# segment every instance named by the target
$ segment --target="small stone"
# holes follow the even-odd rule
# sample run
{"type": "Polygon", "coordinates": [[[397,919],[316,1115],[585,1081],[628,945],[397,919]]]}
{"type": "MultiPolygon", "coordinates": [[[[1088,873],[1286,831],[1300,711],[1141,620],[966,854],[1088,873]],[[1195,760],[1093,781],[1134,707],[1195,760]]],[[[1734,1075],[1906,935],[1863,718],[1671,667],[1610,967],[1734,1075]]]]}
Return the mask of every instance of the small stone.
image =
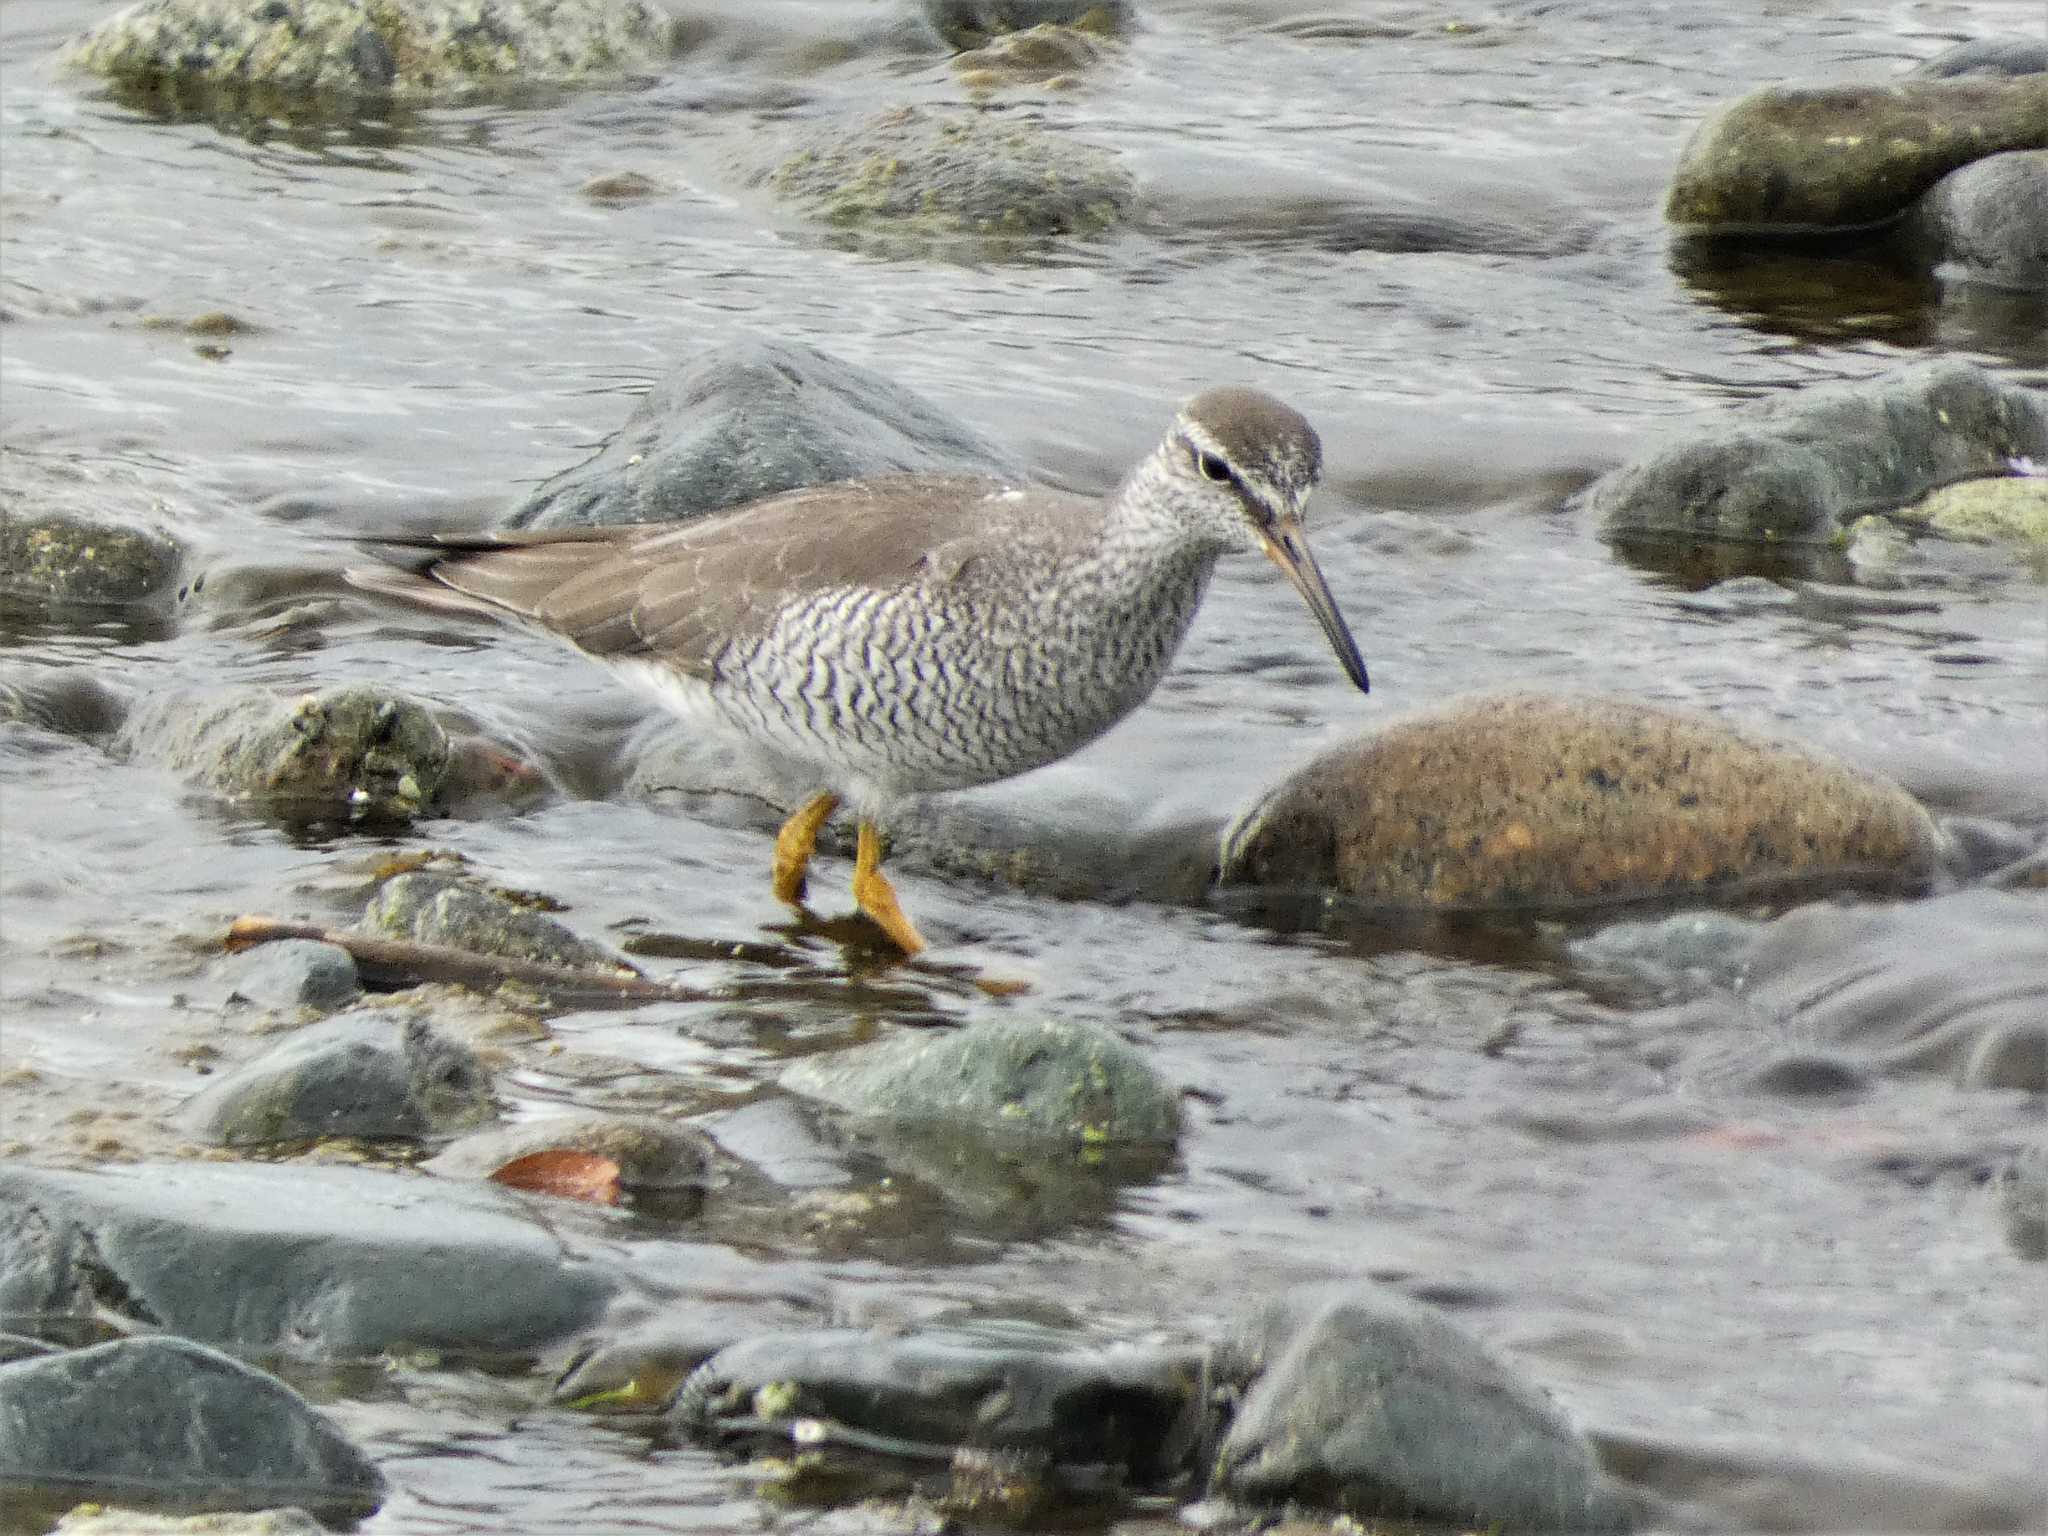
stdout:
{"type": "Polygon", "coordinates": [[[401,873],[380,886],[365,912],[361,925],[366,931],[379,932],[425,944],[443,945],[479,953],[564,967],[616,971],[631,969],[621,958],[605,948],[579,938],[562,923],[462,879],[430,872],[401,873]]]}
{"type": "Polygon", "coordinates": [[[225,958],[214,968],[214,978],[227,988],[229,998],[270,1010],[286,1010],[305,1007],[328,1012],[344,1005],[361,991],[355,960],[341,947],[310,940],[293,939],[264,944],[225,958]]]}
{"type": "Polygon", "coordinates": [[[1179,1133],[1178,1097],[1131,1045],[1090,1025],[989,1020],[939,1034],[913,1030],[870,1045],[804,1058],[783,1072],[782,1087],[857,1114],[903,1120],[962,1122],[999,1139],[1028,1138],[1086,1146],[1171,1143],[1179,1133]]]}

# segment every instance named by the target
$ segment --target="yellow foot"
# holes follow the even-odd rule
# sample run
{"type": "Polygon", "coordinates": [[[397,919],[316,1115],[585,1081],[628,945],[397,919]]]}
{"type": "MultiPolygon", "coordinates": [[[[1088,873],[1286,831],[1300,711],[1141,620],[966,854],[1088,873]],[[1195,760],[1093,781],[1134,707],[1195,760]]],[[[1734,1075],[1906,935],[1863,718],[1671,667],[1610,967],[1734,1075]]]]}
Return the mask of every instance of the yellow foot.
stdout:
{"type": "Polygon", "coordinates": [[[881,854],[880,837],[872,821],[864,817],[859,822],[856,867],[853,882],[853,893],[858,907],[873,920],[906,956],[917,954],[926,947],[925,941],[902,910],[892,885],[880,870],[881,854]]]}
{"type": "Polygon", "coordinates": [[[788,819],[777,836],[773,859],[773,890],[779,901],[798,906],[804,897],[807,870],[820,831],[840,803],[837,795],[827,792],[816,796],[788,819]]]}

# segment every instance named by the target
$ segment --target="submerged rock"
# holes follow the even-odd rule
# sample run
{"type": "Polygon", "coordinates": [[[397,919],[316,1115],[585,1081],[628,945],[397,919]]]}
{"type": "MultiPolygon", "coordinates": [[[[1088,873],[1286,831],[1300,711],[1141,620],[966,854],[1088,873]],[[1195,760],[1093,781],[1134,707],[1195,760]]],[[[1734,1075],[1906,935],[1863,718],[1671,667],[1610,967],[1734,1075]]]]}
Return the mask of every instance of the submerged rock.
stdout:
{"type": "Polygon", "coordinates": [[[957,1490],[969,1451],[1006,1453],[1040,1480],[1043,1499],[1057,1500],[1062,1471],[1107,1468],[1118,1480],[1151,1487],[1181,1468],[1192,1448],[1202,1411],[1200,1355],[1195,1349],[1090,1346],[1055,1329],[1012,1322],[928,1329],[912,1335],[840,1328],[765,1335],[724,1348],[693,1373],[678,1394],[669,1419],[679,1430],[702,1441],[744,1436],[789,1444],[800,1421],[815,1424],[799,1444],[895,1452],[917,1467],[946,1467],[957,1490]]]}
{"type": "Polygon", "coordinates": [[[1741,995],[1745,1004],[1797,1040],[1844,1048],[1884,1071],[1937,1071],[1970,1086],[2042,1089],[2042,1021],[2048,1018],[2048,894],[1974,888],[1906,905],[1811,905],[1785,914],[1766,926],[1749,957],[1741,995]]]}
{"type": "Polygon", "coordinates": [[[905,1032],[873,1044],[805,1058],[786,1069],[779,1080],[784,1088],[859,1115],[908,1121],[955,1122],[989,1137],[1087,1146],[1172,1143],[1179,1133],[1178,1094],[1161,1080],[1139,1052],[1119,1038],[1088,1025],[988,1020],[943,1033],[905,1032]]]}
{"type": "Polygon", "coordinates": [[[174,1336],[129,1339],[0,1366],[0,1482],[13,1500],[42,1490],[68,1504],[93,1494],[215,1510],[255,1510],[289,1501],[332,1520],[351,1521],[371,1514],[384,1500],[384,1480],[375,1467],[328,1419],[282,1381],[215,1350],[174,1336]]]}
{"type": "Polygon", "coordinates": [[[325,689],[289,703],[266,691],[202,695],[172,694],[146,700],[131,713],[117,743],[129,756],[153,760],[195,776],[238,805],[292,822],[330,820],[404,822],[429,809],[442,789],[450,767],[450,740],[427,707],[406,697],[361,685],[325,689]]]}
{"type": "Polygon", "coordinates": [[[274,1010],[312,1009],[326,1012],[343,1006],[360,993],[360,977],[352,955],[337,945],[302,939],[275,941],[226,956],[212,968],[211,982],[225,993],[224,1001],[274,1010]]]}
{"type": "Polygon", "coordinates": [[[417,1140],[470,1127],[496,1114],[488,1073],[472,1050],[418,1019],[375,1013],[347,1016],[306,1028],[257,1060],[213,1083],[185,1105],[181,1118],[197,1134],[218,1145],[249,1146],[340,1137],[417,1140]]]}
{"type": "Polygon", "coordinates": [[[1997,1187],[1997,1212],[2010,1246],[2019,1257],[2034,1262],[2048,1261],[2048,1144],[2034,1144],[2022,1149],[2000,1175],[1997,1187]]]}
{"type": "Polygon", "coordinates": [[[223,1347],[317,1359],[346,1359],[411,1348],[438,1349],[489,1357],[523,1357],[596,1321],[623,1283],[619,1272],[564,1244],[504,1191],[357,1168],[251,1164],[141,1164],[89,1173],[0,1164],[0,1312],[49,1327],[106,1314],[223,1347]]]}
{"type": "Polygon", "coordinates": [[[457,877],[419,871],[397,875],[381,884],[366,909],[361,928],[416,942],[574,969],[631,970],[622,959],[602,946],[583,940],[555,919],[457,877]]]}
{"type": "Polygon", "coordinates": [[[950,471],[1007,476],[1016,473],[1001,451],[937,404],[878,373],[805,345],[766,338],[745,338],[713,348],[661,381],[640,400],[621,429],[594,458],[548,480],[505,520],[509,527],[555,528],[680,520],[806,486],[887,473],[950,471]]]}
{"type": "Polygon", "coordinates": [[[1791,233],[1867,228],[1895,218],[1945,175],[1974,161],[2005,151],[2048,148],[2048,74],[2004,78],[1910,79],[1889,84],[1766,88],[1731,104],[1702,126],[1684,150],[1665,204],[1666,219],[1693,234],[1791,233]]]}
{"type": "Polygon", "coordinates": [[[1946,175],[1916,203],[1901,234],[1908,248],[1947,277],[2018,290],[2048,291],[2048,149],[1992,155],[1946,175]]]}
{"type": "Polygon", "coordinates": [[[1368,904],[1403,909],[1545,909],[1609,902],[1758,895],[1818,883],[1918,887],[1935,868],[1939,843],[1931,819],[1902,789],[1820,753],[1750,735],[1709,717],[1609,697],[1506,694],[1458,700],[1333,749],[1263,796],[1224,836],[1222,883],[1334,890],[1368,904]]]}
{"type": "Polygon", "coordinates": [[[828,120],[810,124],[799,147],[758,178],[780,197],[830,225],[916,241],[952,236],[1029,240],[1101,234],[1128,216],[1135,198],[1133,181],[1110,152],[1027,119],[983,112],[900,106],[852,126],[828,120]]]}
{"type": "Polygon", "coordinates": [[[1636,1523],[1631,1501],[1601,1475],[1588,1445],[1547,1397],[1434,1311],[1379,1287],[1346,1286],[1298,1292],[1260,1310],[1219,1357],[1219,1375],[1245,1383],[1243,1400],[1217,1453],[1214,1478],[1220,1491],[1250,1502],[1335,1510],[1359,1517],[1408,1517],[1504,1530],[1623,1531],[1636,1523]]]}
{"type": "Polygon", "coordinates": [[[62,51],[61,62],[137,93],[177,104],[218,96],[240,104],[253,97],[270,109],[299,113],[367,99],[417,103],[456,100],[485,87],[575,84],[612,79],[659,64],[676,52],[680,24],[657,6],[638,0],[142,0],[97,25],[62,51]]]}
{"type": "Polygon", "coordinates": [[[1596,481],[1581,501],[1619,541],[1640,537],[1687,541],[1818,542],[1832,539],[1860,514],[1904,506],[1945,483],[1976,477],[2008,475],[2017,459],[2048,463],[2048,406],[2041,397],[1960,362],[1916,365],[1869,381],[1803,390],[1745,406],[1596,481]]]}
{"type": "Polygon", "coordinates": [[[54,606],[129,606],[169,601],[178,581],[185,555],[176,541],[161,532],[106,520],[57,512],[26,514],[11,506],[0,506],[0,593],[54,606]]]}

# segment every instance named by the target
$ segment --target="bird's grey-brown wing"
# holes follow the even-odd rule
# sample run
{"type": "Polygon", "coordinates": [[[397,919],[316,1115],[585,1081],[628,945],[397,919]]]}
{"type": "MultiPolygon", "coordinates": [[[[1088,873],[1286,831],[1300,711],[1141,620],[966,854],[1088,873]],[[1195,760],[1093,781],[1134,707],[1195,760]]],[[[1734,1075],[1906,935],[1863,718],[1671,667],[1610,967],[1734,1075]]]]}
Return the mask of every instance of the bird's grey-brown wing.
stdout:
{"type": "Polygon", "coordinates": [[[714,657],[729,640],[763,632],[788,602],[834,586],[888,588],[924,579],[932,551],[944,548],[948,564],[956,566],[985,544],[992,549],[1014,539],[1019,518],[1073,515],[1073,500],[1051,492],[1019,492],[982,478],[917,476],[870,479],[798,490],[726,513],[677,525],[647,525],[559,534],[511,534],[466,543],[426,563],[415,576],[361,582],[440,606],[506,613],[545,628],[596,657],[619,659],[654,654],[694,675],[708,677],[714,657]]]}

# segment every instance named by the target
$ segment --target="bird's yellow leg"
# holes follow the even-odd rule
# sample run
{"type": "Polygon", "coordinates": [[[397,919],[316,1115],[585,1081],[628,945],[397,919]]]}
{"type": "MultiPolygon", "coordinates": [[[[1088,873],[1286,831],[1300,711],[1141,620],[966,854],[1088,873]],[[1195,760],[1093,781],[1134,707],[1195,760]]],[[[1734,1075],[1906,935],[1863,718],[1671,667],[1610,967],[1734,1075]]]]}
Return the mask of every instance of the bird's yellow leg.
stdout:
{"type": "Polygon", "coordinates": [[[856,865],[853,883],[853,894],[860,909],[876,922],[905,955],[914,955],[926,947],[924,939],[902,910],[892,885],[881,871],[881,840],[874,823],[864,816],[859,822],[856,865]]]}
{"type": "Polygon", "coordinates": [[[818,834],[840,803],[838,795],[826,792],[816,796],[789,818],[778,833],[773,856],[773,890],[778,900],[799,906],[805,893],[807,867],[813,855],[818,834]]]}

